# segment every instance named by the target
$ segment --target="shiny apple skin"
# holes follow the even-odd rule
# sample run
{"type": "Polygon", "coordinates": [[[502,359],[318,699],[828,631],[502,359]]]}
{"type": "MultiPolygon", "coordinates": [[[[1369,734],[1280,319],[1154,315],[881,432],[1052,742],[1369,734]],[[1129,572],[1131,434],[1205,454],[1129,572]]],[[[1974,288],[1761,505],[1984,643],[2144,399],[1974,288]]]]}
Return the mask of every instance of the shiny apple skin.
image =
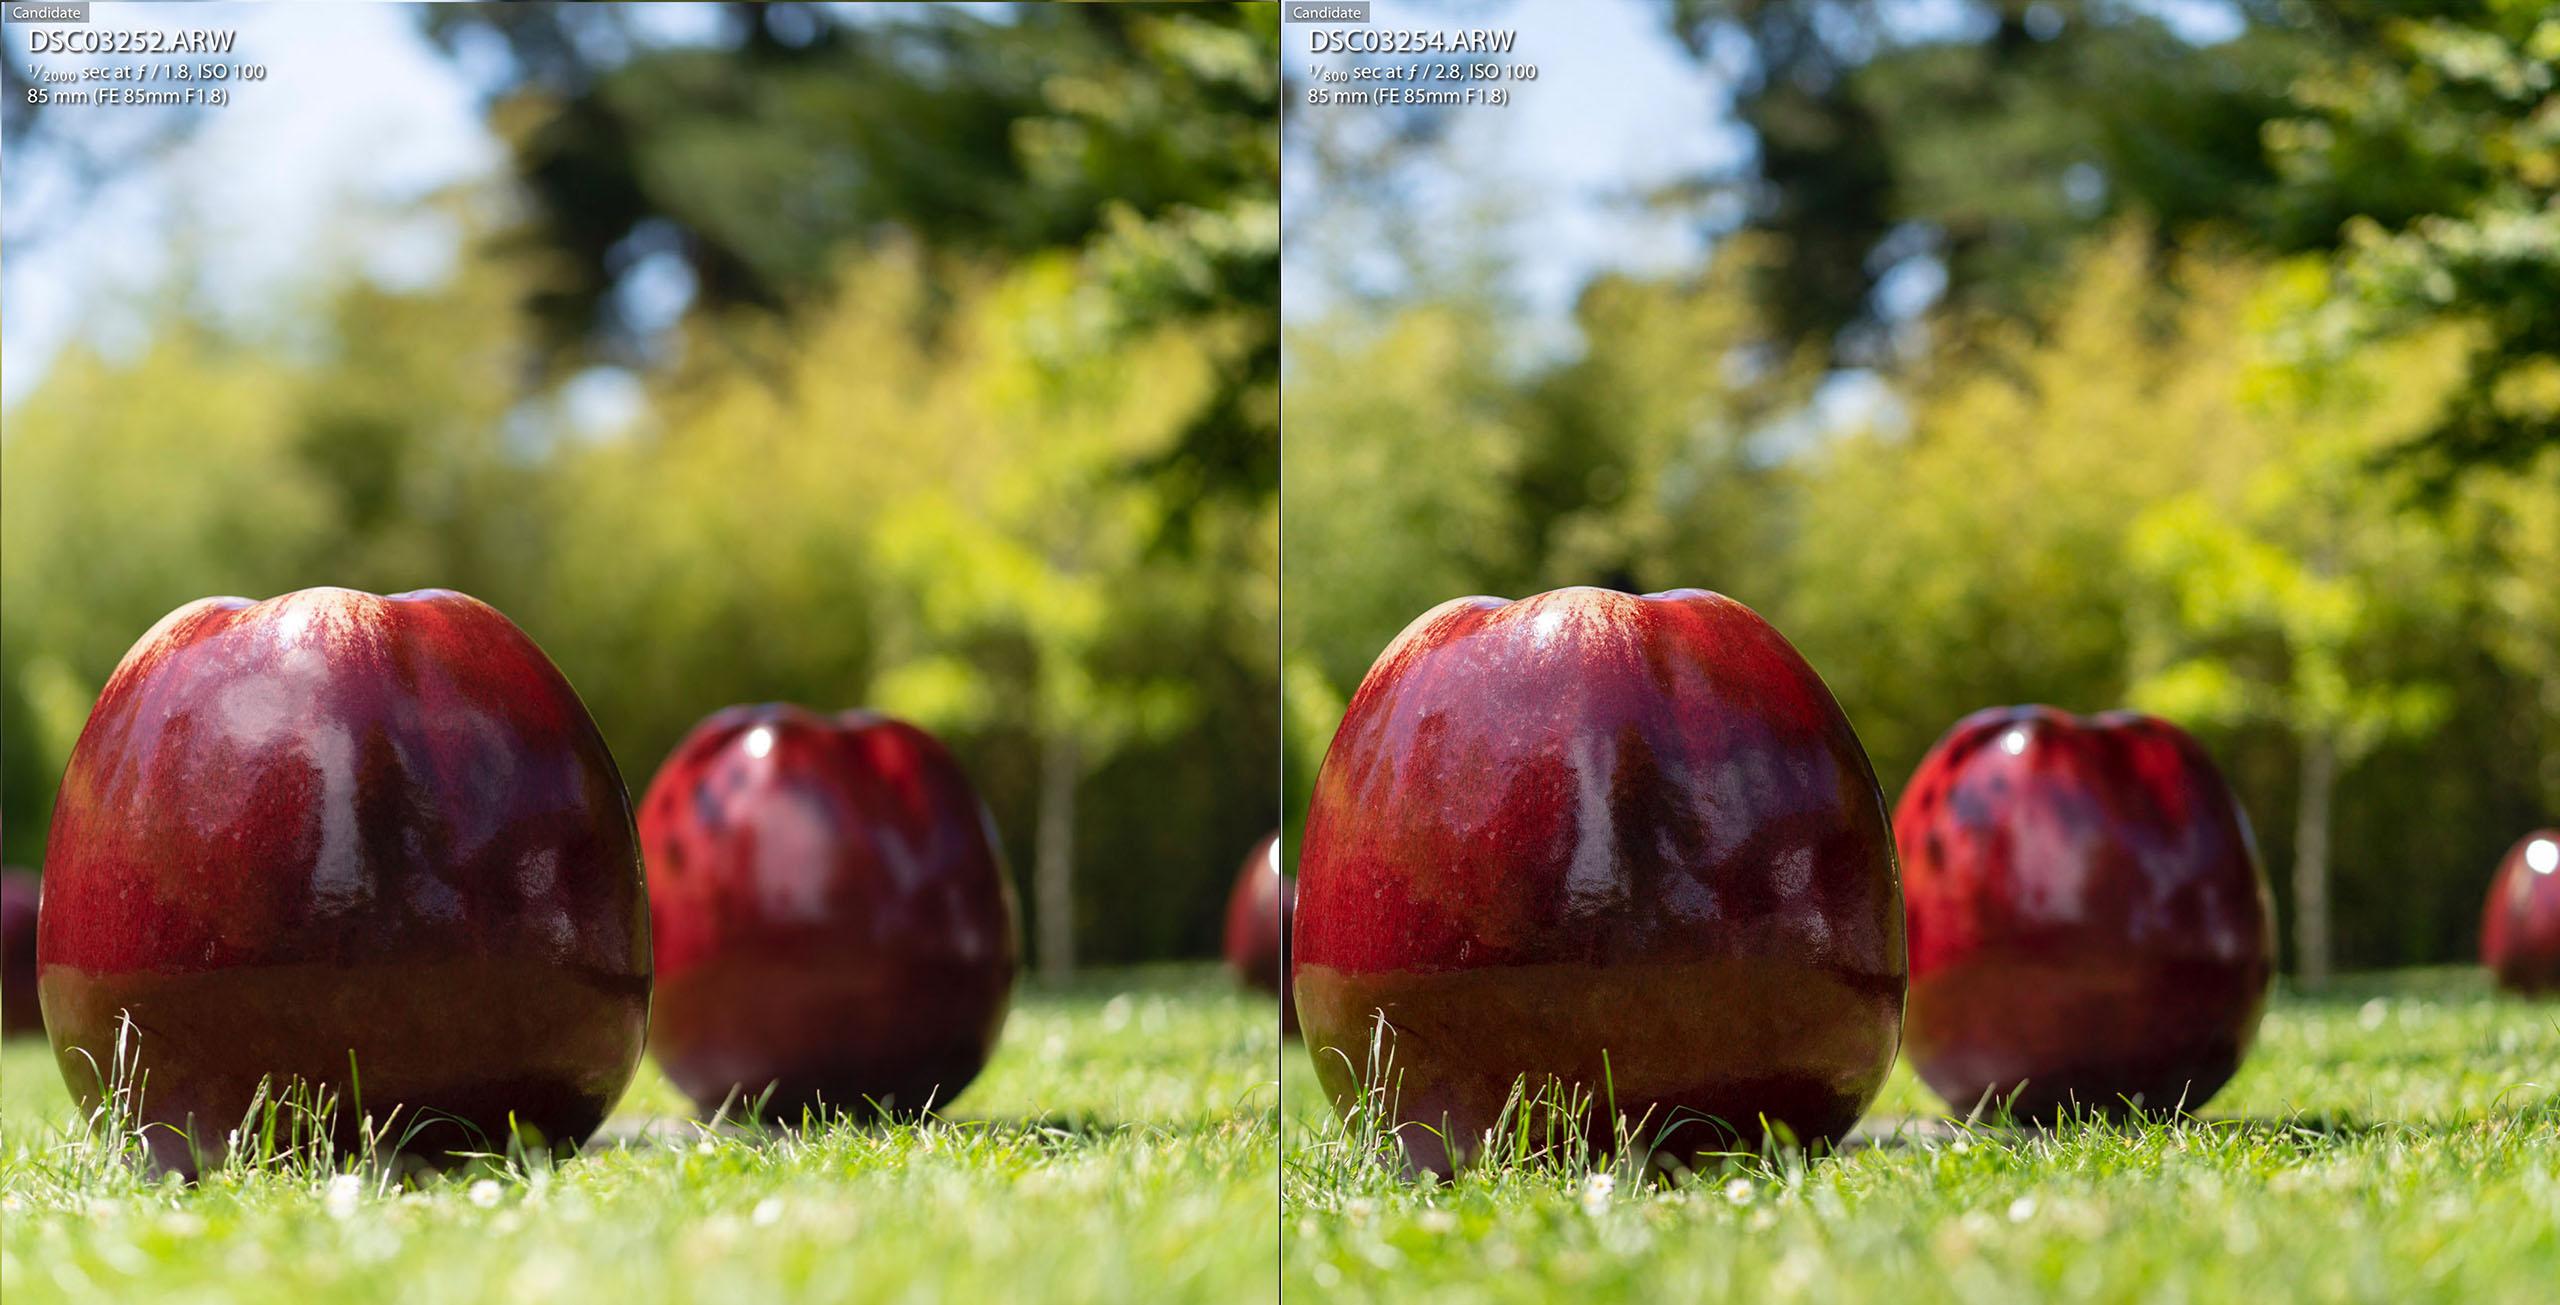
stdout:
{"type": "MultiPolygon", "coordinates": [[[[1284,994],[1287,940],[1297,890],[1294,878],[1280,872],[1280,836],[1276,831],[1257,844],[1241,866],[1229,899],[1225,923],[1223,953],[1232,971],[1247,985],[1275,994],[1284,994]]],[[[1278,1005],[1283,1036],[1297,1034],[1298,1026],[1294,1004],[1284,999],[1278,1005]]]]}
{"type": "Polygon", "coordinates": [[[38,949],[42,1006],[60,1067],[85,1107],[99,1099],[96,1066],[112,1066],[119,1011],[131,1012],[146,1089],[137,1115],[161,1165],[191,1173],[196,1154],[215,1161],[264,1076],[331,1090],[342,1102],[333,1143],[356,1145],[361,1112],[419,1128],[403,1149],[429,1157],[507,1143],[509,1118],[554,1146],[583,1141],[603,1119],[638,1067],[650,990],[648,921],[631,808],[613,759],[575,692],[533,642],[495,609],[457,592],[430,590],[390,596],[312,588],[265,601],[207,598],[173,611],[135,645],[105,685],[65,772],[50,828],[38,949]]]}
{"type": "Polygon", "coordinates": [[[2483,961],[2503,989],[2525,996],[2560,996],[2560,829],[2546,828],[2528,835],[2507,852],[2493,878],[2485,908],[2481,935],[2483,961]]]}
{"type": "Polygon", "coordinates": [[[767,1117],[795,1123],[806,1110],[907,1116],[948,1105],[981,1071],[999,1041],[1019,965],[1018,910],[987,809],[958,763],[936,738],[911,724],[860,711],[830,718],[785,704],[728,707],[698,724],[659,770],[641,804],[640,825],[657,937],[658,997],[651,1030],[652,1051],[672,1081],[707,1114],[730,1102],[734,1112],[762,1100],[767,1117]]]}
{"type": "Polygon", "coordinates": [[[2116,1116],[2198,1109],[2234,1075],[2256,1034],[2274,967],[2272,908],[2250,825],[2219,770],[2196,740],[2166,721],[2122,710],[2083,719],[2045,706],[1989,708],[1959,721],[1923,758],[1894,816],[1909,912],[1912,973],[1907,1049],[1918,1075],[1959,1113],[2005,1101],[2019,1121],[2045,1123],[2072,1112],[2116,1116]]]}
{"type": "Polygon", "coordinates": [[[40,881],[33,872],[12,867],[0,870],[0,1037],[42,1034],[44,1028],[36,981],[36,943],[40,881]]]}
{"type": "Polygon", "coordinates": [[[1409,1163],[1446,1176],[1495,1119],[1517,1081],[1595,1093],[1584,1134],[1606,1148],[1623,1120],[1659,1157],[1695,1163],[1701,1152],[1758,1146],[1769,1120],[1812,1148],[1837,1142],[1871,1103],[1896,1055],[1906,980],[1902,911],[1884,802],[1868,759],[1827,687],[1779,633],[1741,603],[1696,589],[1643,597],[1576,587],[1518,600],[1458,598],[1421,615],[1383,652],[1354,695],[1318,776],[1301,851],[1292,981],[1317,1076],[1341,1110],[1378,1074],[1368,1050],[1379,1014],[1392,1031],[1393,1116],[1409,1163]]]}

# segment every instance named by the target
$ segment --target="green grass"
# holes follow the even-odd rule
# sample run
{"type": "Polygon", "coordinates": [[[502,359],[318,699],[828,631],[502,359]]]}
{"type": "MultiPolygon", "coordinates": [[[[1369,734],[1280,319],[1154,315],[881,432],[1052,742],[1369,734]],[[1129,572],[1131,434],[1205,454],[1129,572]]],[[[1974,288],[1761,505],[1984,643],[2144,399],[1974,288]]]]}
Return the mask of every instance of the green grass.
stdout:
{"type": "Polygon", "coordinates": [[[2551,1300],[2560,1271],[2560,1006],[2495,999],[2467,972],[2358,979],[2317,998],[2281,998],[2243,1075],[2195,1122],[2027,1133],[1946,1127],[1928,1094],[1899,1070],[1869,1122],[1883,1142],[1834,1159],[1748,1163],[1672,1185],[1609,1180],[1531,1163],[1474,1168],[1453,1185],[1418,1185],[1349,1151],[1296,1043],[1282,1055],[1289,1134],[1285,1221],[1274,1210],[1273,1034],[1256,1003],[1203,967],[1098,975],[1070,989],[1024,993],[996,1062],[943,1121],[915,1127],[846,1126],[760,1139],[700,1135],[663,1081],[644,1075],[613,1130],[640,1139],[532,1169],[489,1165],[401,1183],[296,1170],[220,1171],[195,1188],[137,1176],[81,1126],[40,1043],[0,1052],[0,1290],[13,1305],[44,1300],[686,1300],[1271,1300],[1274,1239],[1282,1233],[1282,1281],[1296,1300],[1688,1299],[2097,1300],[2551,1300]]]}
{"type": "Polygon", "coordinates": [[[1635,1182],[1533,1163],[1481,1166],[1448,1185],[1418,1185],[1369,1160],[1324,1104],[1302,1048],[1285,1056],[1284,1289],[1293,1299],[1430,1301],[1677,1300],[2105,1301],[2560,1301],[2560,1004],[2499,1000],[2470,972],[2422,972],[2344,982],[2318,997],[2279,998],[2241,1075],[2193,1122],[2125,1126],[2078,1124],[2047,1134],[1945,1125],[1939,1104],[1901,1067],[1866,1125],[1883,1141],[1831,1159],[1744,1163],[1674,1184],[1635,1182]]]}
{"type": "Polygon", "coordinates": [[[323,1301],[660,1301],[1269,1300],[1274,1284],[1277,1035],[1264,1011],[1212,968],[1182,966],[1092,976],[1067,989],[1022,993],[995,1061],[944,1120],[909,1126],[839,1125],[804,1135],[717,1137],[666,1121],[683,1116],[681,1098],[647,1069],[607,1132],[634,1140],[529,1168],[489,1164],[403,1183],[294,1168],[220,1170],[195,1187],[146,1179],[118,1162],[81,1123],[42,1042],[21,1040],[0,1053],[0,1291],[12,1305],[54,1300],[323,1301]]]}

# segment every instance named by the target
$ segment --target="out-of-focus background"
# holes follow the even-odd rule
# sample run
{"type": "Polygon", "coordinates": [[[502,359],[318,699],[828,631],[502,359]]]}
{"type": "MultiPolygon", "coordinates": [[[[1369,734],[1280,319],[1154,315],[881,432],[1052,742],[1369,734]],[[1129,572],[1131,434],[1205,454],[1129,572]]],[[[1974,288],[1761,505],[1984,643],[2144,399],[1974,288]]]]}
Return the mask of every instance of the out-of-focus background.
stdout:
{"type": "Polygon", "coordinates": [[[1461,593],[1517,595],[1568,584],[1721,590],[1766,614],[1826,677],[1874,758],[1890,800],[1940,732],[1977,707],[2038,700],[2081,711],[2140,706],[2199,732],[2238,787],[2268,861],[2294,973],[2472,959],[2483,891],[2501,851],[2560,810],[2560,18],[2531,0],[2042,0],[1598,0],[1576,5],[1405,2],[1377,7],[1387,26],[1517,28],[1512,62],[1541,66],[1505,109],[1310,108],[1301,101],[1312,64],[1352,61],[1286,44],[1284,663],[1292,833],[1344,700],[1376,654],[1413,615],[1461,593]]]}
{"type": "Polygon", "coordinates": [[[879,706],[949,739],[995,810],[1045,966],[1211,954],[1236,864],[1270,824],[1276,777],[1277,16],[1269,6],[188,6],[159,20],[240,32],[234,59],[269,69],[217,110],[28,106],[24,26],[7,28],[4,440],[0,440],[0,849],[11,864],[39,863],[55,784],[96,691],[131,642],[168,609],[205,594],[269,595],[309,585],[461,588],[505,610],[556,659],[593,711],[636,793],[696,719],[739,700],[879,706]]]}

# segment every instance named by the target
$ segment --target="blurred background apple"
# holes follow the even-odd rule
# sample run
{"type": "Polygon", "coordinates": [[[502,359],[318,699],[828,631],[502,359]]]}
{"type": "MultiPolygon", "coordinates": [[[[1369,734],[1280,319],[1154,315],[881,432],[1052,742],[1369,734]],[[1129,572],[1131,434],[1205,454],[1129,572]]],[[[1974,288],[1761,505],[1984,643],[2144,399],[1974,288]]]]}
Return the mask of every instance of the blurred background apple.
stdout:
{"type": "Polygon", "coordinates": [[[1004,1024],[1018,967],[1017,911],[988,813],[960,766],[934,737],[907,723],[859,711],[828,718],[787,704],[729,707],[704,720],[658,771],[640,807],[660,974],[650,1047],[669,1077],[707,1114],[728,1101],[790,1123],[809,1110],[916,1112],[950,1103],[985,1066],[1004,1024]]]}
{"type": "Polygon", "coordinates": [[[2501,987],[2522,994],[2560,993],[2560,829],[2545,828],[2525,836],[2503,857],[2489,889],[2481,931],[2482,959],[2501,987]]]}
{"type": "Polygon", "coordinates": [[[1296,880],[1282,871],[1280,835],[1276,830],[1256,845],[1241,864],[1227,907],[1223,951],[1229,967],[1245,984],[1281,996],[1279,1015],[1284,1037],[1299,1030],[1295,1007],[1285,994],[1286,948],[1296,897],[1296,880]]]}
{"type": "Polygon", "coordinates": [[[17,867],[0,868],[0,1038],[42,1033],[43,1024],[36,981],[36,945],[40,880],[33,872],[17,867]]]}
{"type": "Polygon", "coordinates": [[[1958,723],[1924,759],[1894,816],[1909,914],[1912,982],[1907,1029],[1909,1055],[1920,1076],[1958,1113],[2006,1102],[2020,1119],[2049,1120],[2074,1107],[2099,1114],[2198,1108],[2231,1078],[2254,1037],[2275,964],[2271,910],[2249,823],[2212,761],[2192,738],[2168,722],[2126,711],[2081,718],[2042,706],[1982,710],[1958,723]]]}

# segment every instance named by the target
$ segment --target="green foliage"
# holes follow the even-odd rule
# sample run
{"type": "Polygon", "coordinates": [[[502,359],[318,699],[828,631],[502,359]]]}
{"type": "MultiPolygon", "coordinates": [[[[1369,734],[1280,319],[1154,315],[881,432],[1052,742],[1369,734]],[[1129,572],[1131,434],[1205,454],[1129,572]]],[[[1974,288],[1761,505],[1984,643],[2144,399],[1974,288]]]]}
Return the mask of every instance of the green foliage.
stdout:
{"type": "Polygon", "coordinates": [[[2560,435],[2560,21],[2541,0],[2347,1],[2251,0],[2228,7],[2239,33],[2209,46],[2188,42],[2144,6],[2077,0],[1965,7],[1924,25],[1889,4],[1817,0],[1664,0],[1670,30],[1701,58],[1742,60],[1734,113],[1759,145],[1740,174],[1705,179],[1710,187],[1745,197],[1744,224],[1772,242],[1755,298],[1784,338],[1831,348],[1848,360],[1888,359],[1889,318],[1873,293],[1889,269],[1926,252],[1947,272],[1946,304],[2041,325],[2052,310],[2053,270],[2081,240],[2127,217],[2143,220],[2164,250],[2205,248],[2238,237],[2264,253],[2322,252],[2333,283],[2286,331],[2292,353],[2328,358],[2398,332],[2455,322],[2477,331],[2465,380],[2411,438],[2436,492],[2471,464],[2521,467],[2560,435]]]}
{"type": "Polygon", "coordinates": [[[408,297],[354,287],[320,310],[331,328],[317,351],[274,347],[173,318],[137,356],[117,360],[75,349],[11,416],[0,454],[0,604],[9,637],[0,646],[0,730],[5,730],[7,859],[38,863],[55,783],[97,690],[134,639],[171,608],[209,594],[261,596],[322,583],[397,590],[478,576],[484,560],[506,549],[513,490],[494,438],[506,401],[514,283],[505,264],[478,264],[435,295],[408,297]]]}
{"type": "Polygon", "coordinates": [[[1898,785],[1941,731],[1974,708],[2037,700],[2084,712],[2119,705],[2124,686],[2121,540],[2145,503],[2222,474],[2251,448],[2230,439],[2245,279],[2222,269],[2190,268],[2175,299],[2153,289],[2145,237],[2127,231],[2082,262],[2041,335],[1997,318],[1947,341],[1951,364],[1920,374],[1906,430],[1850,433],[1806,459],[1802,517],[1792,536],[1792,562],[1769,613],[1820,668],[1858,727],[1890,789],[1898,785]]]}
{"type": "Polygon", "coordinates": [[[530,578],[522,605],[563,664],[598,669],[579,681],[620,753],[636,767],[662,756],[708,707],[736,699],[804,694],[820,707],[866,703],[912,717],[954,739],[990,793],[1019,865],[1028,864],[1034,760],[1045,740],[1073,739],[1088,773],[1105,774],[1127,752],[1133,766],[1107,792],[1153,796],[1083,844],[1084,859],[1107,868],[1091,903],[1153,879],[1159,900],[1144,911],[1088,911],[1106,956],[1207,946],[1231,856],[1266,827],[1274,746],[1271,719],[1270,505],[1192,505],[1191,549],[1155,547],[1173,510],[1164,483],[1126,471],[1173,446],[1215,382],[1211,349],[1172,328],[1097,345],[1075,330],[1098,290],[1070,260],[1033,260],[1007,273],[958,270],[905,249],[845,269],[835,303],[791,325],[740,324],[727,354],[676,375],[657,395],[660,423],[618,440],[563,449],[548,505],[548,567],[530,578]],[[1188,809],[1157,806],[1174,792],[1188,809]]]}
{"type": "Polygon", "coordinates": [[[204,593],[270,594],[322,582],[389,590],[444,584],[480,594],[515,616],[562,666],[596,715],[635,790],[699,717],[729,702],[795,699],[821,709],[875,704],[946,733],[987,792],[1019,865],[1028,863],[1036,745],[1055,735],[1076,740],[1094,784],[1076,852],[1097,869],[1089,900],[1126,896],[1143,906],[1082,912],[1105,959],[1208,949],[1235,854],[1267,829],[1277,738],[1270,503],[1188,504],[1190,548],[1161,549],[1171,486],[1128,470],[1174,446],[1217,382],[1216,342],[1173,327],[1098,335],[1078,329],[1112,293],[1075,259],[1027,260],[1012,270],[959,268],[905,248],[847,268],[835,302],[793,322],[702,321],[700,360],[661,380],[640,429],[584,438],[507,407],[519,281],[504,262],[477,261],[456,284],[416,297],[347,290],[328,353],[300,359],[264,342],[218,339],[176,320],[134,360],[68,359],[13,416],[4,455],[10,857],[38,859],[54,780],[95,692],[131,640],[167,610],[204,593]]]}
{"type": "Polygon", "coordinates": [[[1522,453],[1503,374],[1492,360],[1494,336],[1484,319],[1455,306],[1426,306],[1372,327],[1348,323],[1293,340],[1290,422],[1306,434],[1283,449],[1289,505],[1282,522],[1285,642],[1313,657],[1316,669],[1336,684],[1353,684],[1388,637],[1429,605],[1518,575],[1526,544],[1512,532],[1505,486],[1522,453]]]}
{"type": "Polygon", "coordinates": [[[1902,381],[1902,412],[1869,428],[1822,432],[1800,415],[1811,364],[1792,367],[1744,296],[1762,251],[1741,241],[1702,276],[1595,284],[1578,309],[1583,353],[1550,366],[1511,367],[1464,311],[1420,301],[1374,330],[1311,322],[1292,354],[1284,618],[1289,631],[1292,800],[1301,803],[1334,718],[1301,720],[1297,699],[1341,702],[1404,621],[1447,597],[1595,582],[1642,590],[1701,585],[1751,603],[1803,650],[1841,700],[1892,794],[1945,727],[1984,705],[2041,701],[2084,713],[2147,702],[2202,733],[2240,789],[2273,868],[2288,864],[2302,731],[2338,730],[2365,751],[2337,802],[2338,945],[2350,964],[2454,958],[2470,950],[2480,890],[2500,850],[2550,809],[2560,718],[2551,711],[2553,526],[2560,488],[2547,473],[2479,471],[2439,506],[2411,504],[2408,472],[2381,473],[2374,458],[2422,430],[2463,373],[2463,342],[2454,331],[2423,332],[2315,369],[2287,350],[2275,330],[2326,284],[2314,265],[2199,253],[2161,262],[2148,232],[2127,227],[2079,255],[2059,275],[2042,325],[1952,309],[1930,323],[1937,348],[1902,381]]]}
{"type": "MultiPolygon", "coordinates": [[[[2422,734],[2440,721],[2448,705],[2442,684],[2393,677],[2394,649],[2447,634],[2464,601],[2456,545],[2434,524],[2403,513],[2387,482],[2378,483],[2332,454],[2326,466],[2283,465],[2267,470],[2243,495],[2246,517],[2224,516],[2200,496],[2175,497],[2144,512],[2128,544],[2134,574],[2161,587],[2155,607],[2135,624],[2136,662],[2157,661],[2129,694],[2136,703],[2179,720],[2225,725],[2268,720],[2296,735],[2332,739],[2346,763],[2360,759],[2391,738],[2422,734]]],[[[2318,451],[2297,446],[2301,462],[2312,462],[2318,451]]]]}
{"type": "Polygon", "coordinates": [[[1657,589],[1679,585],[1663,560],[1677,557],[1692,574],[1734,575],[1767,549],[1768,501],[1785,490],[1775,466],[1801,431],[1795,423],[1821,367],[1819,351],[1790,345],[1751,308],[1747,286],[1768,271],[1769,242],[1747,236],[1728,242],[1702,275],[1654,283],[1607,276],[1585,289],[1575,315],[1586,344],[1581,356],[1531,385],[1522,419],[1533,434],[1515,482],[1519,526],[1536,551],[1535,584],[1545,589],[1597,577],[1657,589]]]}
{"type": "Polygon", "coordinates": [[[504,123],[533,213],[524,240],[551,256],[551,275],[528,296],[548,344],[565,358],[646,354],[654,345],[618,295],[635,260],[652,253],[681,261],[703,306],[716,311],[751,308],[790,318],[825,306],[847,253],[903,240],[969,263],[1075,250],[1104,288],[1093,329],[1137,334],[1188,323],[1216,342],[1216,380],[1177,442],[1146,466],[1174,483],[1177,524],[1197,496],[1259,498],[1274,487],[1277,286],[1278,15],[1265,5],[1027,6],[999,14],[942,5],[872,9],[857,16],[798,6],[732,8],[727,42],[660,48],[635,39],[625,14],[543,6],[427,13],[426,30],[453,46],[474,34],[501,37],[529,72],[493,112],[504,123]]]}
{"type": "Polygon", "coordinates": [[[2260,128],[2283,110],[2285,80],[2321,47],[2317,37],[2256,0],[2233,6],[2249,22],[2238,39],[2203,48],[2186,42],[2146,6],[2091,0],[1951,6],[1925,12],[1876,0],[1662,0],[1670,31],[1700,58],[1740,67],[1733,113],[1757,140],[1755,156],[1738,175],[1705,178],[1709,188],[1744,198],[1746,227],[1770,241],[1764,265],[1751,281],[1759,308],[1783,338],[1864,362],[1882,358],[1889,321],[1875,295],[1881,277],[1902,260],[1927,252],[1947,271],[1946,302],[1959,309],[2034,320],[2046,309],[2052,269],[2084,239],[2127,217],[2147,219],[2164,244],[2233,220],[2325,235],[2347,214],[2324,210],[2271,218],[2280,198],[2260,128]]]}
{"type": "Polygon", "coordinates": [[[1209,951],[1237,856],[1269,829],[1280,738],[1276,680],[1277,16],[1265,6],[1040,7],[1002,16],[949,6],[850,13],[799,6],[729,7],[724,39],[671,47],[613,7],[525,6],[421,14],[427,31],[457,44],[496,32],[513,61],[488,110],[514,170],[488,190],[430,197],[472,235],[450,282],[411,294],[331,281],[294,288],[244,326],[214,327],[173,295],[138,354],[66,356],[12,413],[0,458],[0,721],[8,859],[39,859],[55,781],[94,693],[132,639],[175,605],[212,592],[264,596],[323,582],[389,591],[439,584],[479,594],[522,623],[579,687],[636,790],[695,720],[729,702],[790,699],[824,710],[866,704],[910,714],[947,735],[990,802],[1015,866],[1028,867],[1043,818],[1084,874],[1071,911],[1090,958],[1133,959],[1209,951]],[[643,398],[630,430],[580,430],[561,381],[600,361],[643,398]],[[698,291],[675,323],[623,320],[630,269],[654,258],[682,263],[698,291]],[[1065,818],[1038,800],[1043,757],[1073,756],[1065,818]]]}
{"type": "Polygon", "coordinates": [[[2560,574],[2560,493],[2549,488],[2560,479],[2560,452],[2548,452],[2523,474],[2478,488],[2476,499],[2482,536],[2496,541],[2508,565],[2485,579],[2485,652],[2528,693],[2510,712],[2513,743],[2508,755],[2539,758],[2536,775],[2543,810],[2560,810],[2560,747],[2551,741],[2560,739],[2560,586],[2549,579],[2560,574]]]}
{"type": "Polygon", "coordinates": [[[2326,358],[2376,338],[2432,324],[2458,323],[2476,331],[2464,384],[2450,395],[2423,443],[2436,472],[2480,462],[2516,467],[2560,441],[2560,18],[2536,0],[2478,0],[2421,7],[2357,0],[2325,16],[2357,35],[2344,57],[2307,71],[2291,86],[2289,111],[2268,126],[2267,139],[2288,191],[2353,213],[2338,232],[2334,290],[2298,325],[2297,349],[2326,358]]]}

